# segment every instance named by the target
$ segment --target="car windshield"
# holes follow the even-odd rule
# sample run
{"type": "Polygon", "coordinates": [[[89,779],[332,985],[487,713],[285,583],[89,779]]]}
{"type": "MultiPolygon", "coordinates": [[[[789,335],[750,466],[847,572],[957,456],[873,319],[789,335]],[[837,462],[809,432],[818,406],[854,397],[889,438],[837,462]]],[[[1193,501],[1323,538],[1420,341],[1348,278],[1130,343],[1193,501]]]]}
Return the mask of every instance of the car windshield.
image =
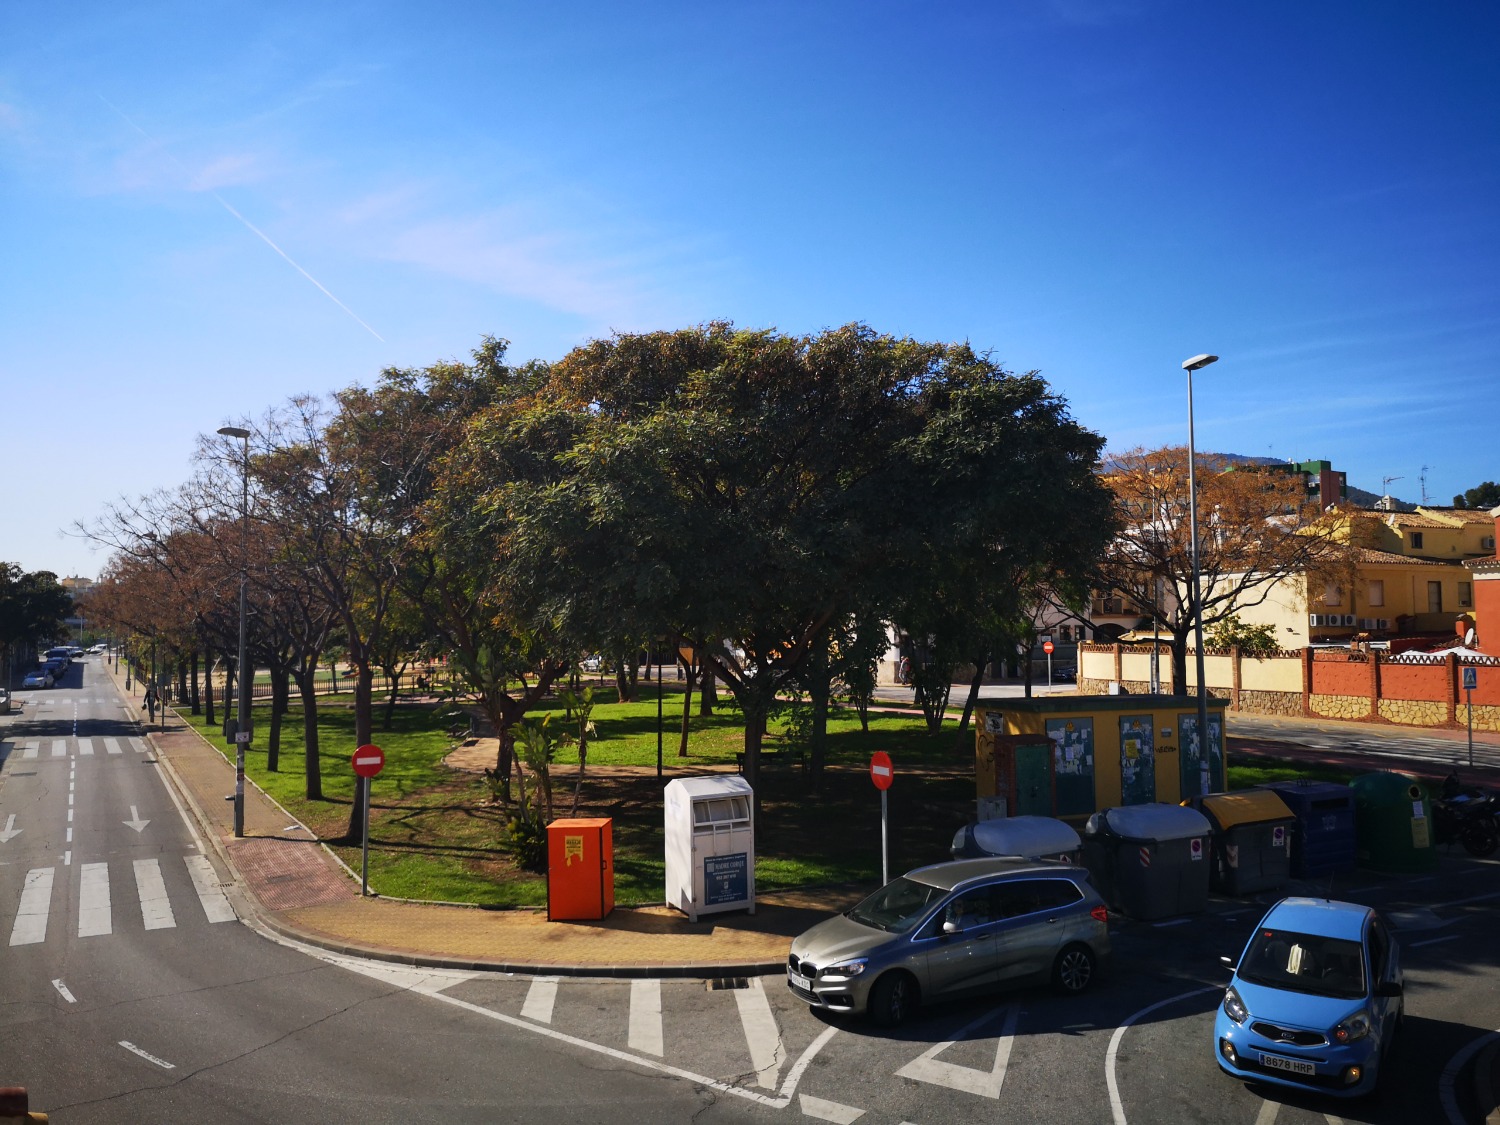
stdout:
{"type": "Polygon", "coordinates": [[[1366,995],[1362,948],[1359,942],[1290,931],[1261,928],[1252,941],[1237,971],[1239,978],[1256,984],[1317,995],[1354,999],[1366,995]]]}
{"type": "Polygon", "coordinates": [[[847,912],[846,916],[855,921],[893,933],[905,933],[918,923],[932,905],[947,893],[939,888],[900,876],[847,912]]]}

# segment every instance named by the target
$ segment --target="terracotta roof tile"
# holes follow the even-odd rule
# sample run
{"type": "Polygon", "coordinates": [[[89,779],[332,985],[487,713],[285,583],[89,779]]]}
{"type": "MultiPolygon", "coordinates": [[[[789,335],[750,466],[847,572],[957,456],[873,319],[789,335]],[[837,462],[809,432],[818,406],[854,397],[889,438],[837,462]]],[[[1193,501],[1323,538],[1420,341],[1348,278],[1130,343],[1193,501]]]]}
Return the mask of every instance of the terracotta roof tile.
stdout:
{"type": "Polygon", "coordinates": [[[1453,526],[1451,522],[1436,519],[1431,516],[1416,512],[1392,512],[1385,514],[1384,521],[1391,526],[1397,528],[1409,527],[1418,528],[1436,528],[1451,529],[1453,526]]]}
{"type": "Polygon", "coordinates": [[[1433,566],[1442,566],[1451,564],[1389,552],[1371,548],[1356,548],[1356,560],[1361,563],[1381,565],[1390,565],[1407,564],[1433,566]]]}
{"type": "Polygon", "coordinates": [[[1463,524],[1469,524],[1492,525],[1496,520],[1486,510],[1438,508],[1425,508],[1420,509],[1421,513],[1435,517],[1441,520],[1450,520],[1463,524]]]}

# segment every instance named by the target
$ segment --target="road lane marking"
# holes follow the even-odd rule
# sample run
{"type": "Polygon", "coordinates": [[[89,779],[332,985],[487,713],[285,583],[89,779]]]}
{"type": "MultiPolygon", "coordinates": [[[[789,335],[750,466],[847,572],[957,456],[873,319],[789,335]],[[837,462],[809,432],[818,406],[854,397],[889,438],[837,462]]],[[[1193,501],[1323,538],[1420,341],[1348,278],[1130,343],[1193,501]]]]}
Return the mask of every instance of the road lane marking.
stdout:
{"type": "Polygon", "coordinates": [[[997,1100],[1005,1079],[1019,1012],[1018,1006],[1010,1005],[1005,1010],[1005,1021],[997,1043],[993,1066],[987,1071],[937,1060],[936,1056],[951,1046],[968,1039],[970,1032],[993,1020],[997,1013],[989,1012],[961,1029],[955,1039],[935,1045],[910,1063],[896,1071],[896,1076],[938,1085],[997,1100]]]}
{"type": "Polygon", "coordinates": [[[1105,1061],[1107,1086],[1114,1125],[1128,1125],[1120,1095],[1116,1066],[1120,1043],[1126,1030],[1132,1025],[1153,1012],[1170,1005],[1207,993],[1223,991],[1224,986],[1214,985],[1193,990],[1173,996],[1146,1007],[1130,1015],[1115,1030],[1111,1038],[1105,1061]]]}
{"type": "Polygon", "coordinates": [[[157,859],[134,860],[134,871],[145,930],[175,928],[175,920],[157,859]]]}
{"type": "Polygon", "coordinates": [[[1274,1125],[1280,1107],[1279,1103],[1270,1101],[1262,1101],[1254,1125],[1274,1125]]]}
{"type": "Polygon", "coordinates": [[[1446,936],[1430,939],[1420,942],[1409,943],[1407,948],[1417,948],[1458,939],[1463,935],[1455,934],[1451,934],[1446,936]]]}
{"type": "Polygon", "coordinates": [[[80,755],[87,755],[92,756],[94,752],[91,738],[81,738],[77,740],[80,755]]]}
{"type": "Polygon", "coordinates": [[[5,827],[0,830],[0,844],[7,843],[11,839],[21,834],[25,830],[14,828],[16,814],[9,814],[6,820],[5,827]]]}
{"type": "Polygon", "coordinates": [[[760,977],[753,977],[747,988],[733,990],[753,1068],[757,1071],[757,1084],[766,1089],[775,1089],[779,1068],[785,1057],[785,1050],[760,977]]]}
{"type": "Polygon", "coordinates": [[[118,755],[122,753],[118,740],[114,738],[103,738],[103,743],[107,754],[112,755],[118,755]]]}
{"type": "Polygon", "coordinates": [[[35,741],[29,741],[24,744],[23,751],[23,759],[37,759],[39,751],[39,744],[35,741]]]}
{"type": "Polygon", "coordinates": [[[640,978],[631,980],[628,1044],[632,1049],[660,1057],[664,1054],[662,1018],[661,983],[658,979],[640,978]]]}
{"type": "Polygon", "coordinates": [[[533,979],[521,1012],[522,1017],[544,1024],[551,1022],[559,980],[557,977],[538,977],[533,979]]]}
{"type": "Polygon", "coordinates": [[[40,943],[45,940],[55,868],[49,867],[28,871],[9,942],[11,946],[40,943]]]}
{"type": "Polygon", "coordinates": [[[61,979],[54,979],[51,983],[63,998],[70,1004],[76,1003],[76,999],[67,988],[61,979]]]}
{"type": "Polygon", "coordinates": [[[174,1064],[161,1059],[127,1041],[119,1041],[119,1045],[150,1062],[165,1069],[175,1069],[174,1064]]]}
{"type": "Polygon", "coordinates": [[[145,751],[145,746],[142,739],[135,737],[130,737],[129,741],[134,752],[141,753],[145,751]]]}
{"type": "Polygon", "coordinates": [[[820,1120],[832,1122],[836,1125],[850,1125],[864,1115],[866,1111],[799,1093],[799,1106],[804,1116],[820,1120]]]}
{"type": "Polygon", "coordinates": [[[78,928],[78,937],[109,935],[112,931],[112,919],[108,867],[107,863],[90,863],[81,865],[78,928]]]}
{"type": "Polygon", "coordinates": [[[66,740],[59,739],[52,742],[52,758],[61,758],[66,757],[66,740]]]}
{"type": "Polygon", "coordinates": [[[235,912],[220,887],[210,861],[203,855],[183,856],[189,874],[208,921],[214,923],[236,920],[235,912]]]}

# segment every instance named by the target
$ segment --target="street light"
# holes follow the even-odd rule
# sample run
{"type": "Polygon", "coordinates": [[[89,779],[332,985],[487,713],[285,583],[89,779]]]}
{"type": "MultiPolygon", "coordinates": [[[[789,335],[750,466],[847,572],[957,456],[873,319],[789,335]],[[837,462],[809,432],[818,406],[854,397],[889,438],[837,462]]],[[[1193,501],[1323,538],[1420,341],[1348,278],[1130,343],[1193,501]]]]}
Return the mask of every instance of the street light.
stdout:
{"type": "Polygon", "coordinates": [[[1192,377],[1193,373],[1217,361],[1216,355],[1201,354],[1184,361],[1181,366],[1188,376],[1188,418],[1189,424],[1188,449],[1192,599],[1192,609],[1195,630],[1198,728],[1198,740],[1200,763],[1208,763],[1211,771],[1202,624],[1202,597],[1200,577],[1199,542],[1197,515],[1192,377]]]}
{"type": "Polygon", "coordinates": [[[239,590],[238,693],[238,710],[235,734],[236,746],[236,770],[233,813],[234,837],[244,837],[244,800],[245,758],[250,732],[250,701],[246,683],[247,651],[247,562],[248,540],[248,477],[249,473],[248,442],[251,433],[245,428],[226,426],[216,431],[222,436],[241,439],[243,443],[242,484],[242,525],[241,566],[239,590]]]}

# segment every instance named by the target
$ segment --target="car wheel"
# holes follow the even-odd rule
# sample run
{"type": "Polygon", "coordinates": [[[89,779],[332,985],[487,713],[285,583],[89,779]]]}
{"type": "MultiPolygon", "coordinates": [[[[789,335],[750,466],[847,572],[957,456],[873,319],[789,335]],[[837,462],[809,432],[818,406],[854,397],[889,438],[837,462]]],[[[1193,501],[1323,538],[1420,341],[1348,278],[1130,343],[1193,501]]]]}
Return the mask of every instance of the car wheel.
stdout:
{"type": "Polygon", "coordinates": [[[1086,990],[1094,979],[1097,963],[1092,950],[1085,945],[1076,944],[1065,947],[1058,955],[1053,966],[1053,984],[1058,991],[1068,995],[1079,994],[1086,990]]]}
{"type": "Polygon", "coordinates": [[[1493,854],[1500,845],[1500,836],[1486,823],[1472,823],[1464,828],[1461,837],[1461,841],[1465,849],[1472,855],[1483,858],[1493,854]]]}
{"type": "Polygon", "coordinates": [[[915,1010],[918,1004],[918,986],[914,978],[904,972],[892,972],[878,979],[869,993],[868,1012],[875,1024],[884,1027],[894,1027],[905,1021],[915,1010]]]}

